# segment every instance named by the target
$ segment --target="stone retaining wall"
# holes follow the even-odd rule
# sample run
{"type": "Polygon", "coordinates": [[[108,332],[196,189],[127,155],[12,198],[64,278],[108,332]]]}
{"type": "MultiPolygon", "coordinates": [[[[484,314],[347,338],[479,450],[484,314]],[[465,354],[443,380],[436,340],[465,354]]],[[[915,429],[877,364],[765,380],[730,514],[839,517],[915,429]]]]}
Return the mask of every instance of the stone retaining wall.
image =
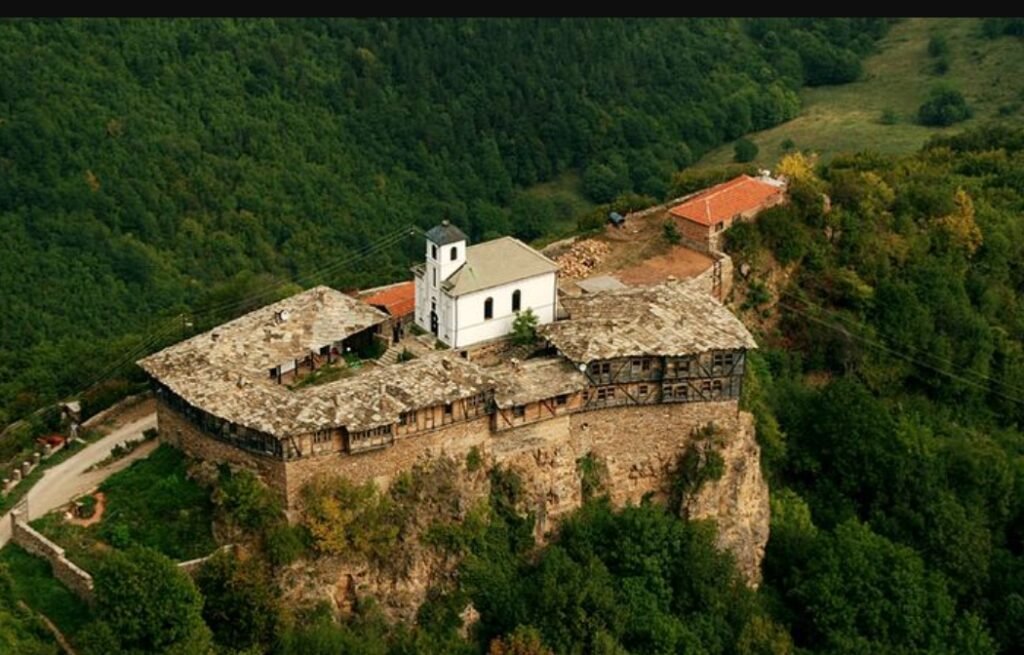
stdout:
{"type": "Polygon", "coordinates": [[[12,512],[11,516],[12,524],[12,541],[31,554],[46,560],[50,563],[55,578],[61,582],[70,590],[88,603],[93,603],[93,580],[91,575],[66,558],[64,549],[21,520],[20,512],[12,512]]]}

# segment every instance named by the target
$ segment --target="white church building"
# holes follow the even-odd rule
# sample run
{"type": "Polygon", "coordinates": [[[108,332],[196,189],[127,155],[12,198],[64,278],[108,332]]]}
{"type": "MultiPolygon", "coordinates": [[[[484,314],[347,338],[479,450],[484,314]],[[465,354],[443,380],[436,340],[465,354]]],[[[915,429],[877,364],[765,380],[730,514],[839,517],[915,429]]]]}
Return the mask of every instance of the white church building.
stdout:
{"type": "Polygon", "coordinates": [[[452,348],[461,348],[509,334],[517,313],[531,309],[538,319],[538,324],[550,323],[555,319],[557,296],[557,264],[529,246],[512,237],[505,237],[470,246],[465,234],[446,220],[426,233],[426,256],[424,264],[415,266],[415,323],[452,348]]]}

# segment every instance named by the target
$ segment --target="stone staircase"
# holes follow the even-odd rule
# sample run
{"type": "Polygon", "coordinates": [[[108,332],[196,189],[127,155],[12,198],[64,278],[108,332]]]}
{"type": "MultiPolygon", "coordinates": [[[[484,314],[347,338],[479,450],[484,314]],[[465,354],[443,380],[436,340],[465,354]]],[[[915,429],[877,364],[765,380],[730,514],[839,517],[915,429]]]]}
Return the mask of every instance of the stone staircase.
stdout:
{"type": "Polygon", "coordinates": [[[404,347],[400,344],[391,344],[381,357],[377,360],[380,365],[389,366],[398,363],[398,359],[404,347]]]}

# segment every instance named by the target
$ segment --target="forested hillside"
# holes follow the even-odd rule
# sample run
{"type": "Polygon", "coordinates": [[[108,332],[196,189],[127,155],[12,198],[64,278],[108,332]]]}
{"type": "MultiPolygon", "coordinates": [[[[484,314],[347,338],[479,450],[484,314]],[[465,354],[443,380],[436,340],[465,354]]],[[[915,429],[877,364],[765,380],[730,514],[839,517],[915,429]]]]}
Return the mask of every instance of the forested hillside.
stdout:
{"type": "Polygon", "coordinates": [[[407,225],[426,227],[447,216],[477,238],[508,233],[530,239],[546,233],[567,208],[518,192],[569,169],[582,173],[585,193],[600,203],[628,190],[661,197],[672,173],[715,145],[794,116],[799,85],[847,82],[859,75],[859,58],[886,29],[885,21],[866,19],[776,21],[698,20],[314,20],[96,20],[6,21],[0,24],[0,227],[0,425],[110,373],[122,359],[184,336],[189,321],[195,329],[284,294],[280,282],[324,282],[346,287],[379,283],[405,274],[420,245],[395,231],[407,225]],[[353,259],[387,235],[393,236],[369,256],[353,259]],[[201,313],[178,321],[179,312],[201,313]]]}
{"type": "Polygon", "coordinates": [[[817,652],[1019,652],[1024,642],[1024,482],[1024,312],[1024,131],[992,128],[936,140],[913,157],[844,156],[817,170],[798,155],[779,164],[794,177],[791,204],[764,212],[756,225],[744,225],[728,235],[734,258],[753,267],[745,289],[745,321],[761,326],[763,351],[749,388],[772,490],[772,533],[765,562],[766,589],[775,599],[796,643],[817,652]],[[969,640],[954,647],[944,641],[953,633],[969,640]]]}

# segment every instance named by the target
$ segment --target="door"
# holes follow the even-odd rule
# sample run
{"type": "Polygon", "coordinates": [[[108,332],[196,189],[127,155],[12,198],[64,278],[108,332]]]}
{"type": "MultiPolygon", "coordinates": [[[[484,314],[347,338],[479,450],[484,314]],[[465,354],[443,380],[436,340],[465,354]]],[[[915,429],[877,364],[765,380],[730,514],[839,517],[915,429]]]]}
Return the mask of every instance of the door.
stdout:
{"type": "Polygon", "coordinates": [[[436,337],[438,334],[438,317],[436,311],[432,311],[430,315],[430,325],[431,331],[436,337]]]}

